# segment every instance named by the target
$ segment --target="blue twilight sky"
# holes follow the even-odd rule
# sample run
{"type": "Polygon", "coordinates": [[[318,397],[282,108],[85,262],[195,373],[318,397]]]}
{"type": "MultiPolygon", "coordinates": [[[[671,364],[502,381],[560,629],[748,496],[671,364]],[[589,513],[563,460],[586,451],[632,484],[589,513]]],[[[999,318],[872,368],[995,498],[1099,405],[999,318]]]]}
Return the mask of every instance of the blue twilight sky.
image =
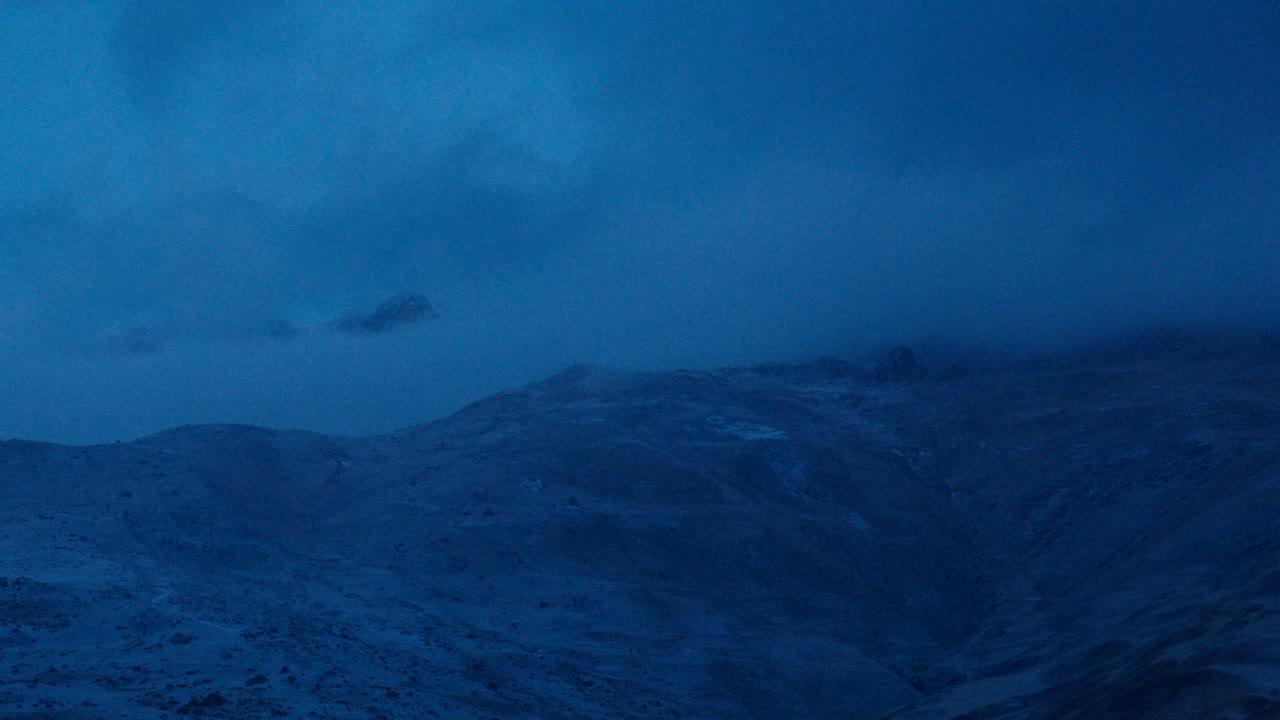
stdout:
{"type": "Polygon", "coordinates": [[[1189,2],[1099,1],[636,2],[261,0],[15,0],[0,10],[0,436],[75,442],[122,440],[185,422],[232,421],[354,434],[379,432],[437,417],[469,401],[581,361],[650,369],[783,360],[925,338],[1036,347],[1150,323],[1272,323],[1280,307],[1280,4],[1268,0],[1189,2]],[[410,291],[428,297],[440,316],[361,335],[338,332],[333,321],[410,291]]]}

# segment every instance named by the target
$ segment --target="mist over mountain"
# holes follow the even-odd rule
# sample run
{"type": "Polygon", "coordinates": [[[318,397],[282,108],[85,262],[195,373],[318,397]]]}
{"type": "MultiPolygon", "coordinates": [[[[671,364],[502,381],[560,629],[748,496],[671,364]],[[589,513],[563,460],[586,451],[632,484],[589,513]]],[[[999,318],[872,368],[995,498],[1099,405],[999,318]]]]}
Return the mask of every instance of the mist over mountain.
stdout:
{"type": "Polygon", "coordinates": [[[0,713],[7,718],[207,717],[560,718],[1195,719],[1280,718],[1280,386],[1280,341],[1264,337],[1164,334],[1015,362],[895,350],[874,366],[835,360],[720,370],[638,373],[579,365],[544,381],[496,394],[440,421],[361,439],[233,425],[183,426],[127,443],[80,447],[16,441],[0,444],[0,713]]]}
{"type": "Polygon", "coordinates": [[[1280,11],[1275,3],[1241,0],[1133,6],[1089,0],[1062,7],[998,0],[962,4],[750,1],[696,6],[664,1],[577,8],[546,2],[397,3],[394,7],[308,0],[87,0],[7,4],[0,11],[0,40],[8,50],[1,72],[0,150],[8,165],[0,190],[0,436],[75,443],[128,440],[182,423],[238,422],[363,436],[442,416],[501,389],[534,381],[576,362],[649,370],[755,364],[832,354],[864,357],[894,343],[936,342],[1035,352],[1150,326],[1271,327],[1280,315],[1280,176],[1280,11]],[[400,291],[420,292],[442,317],[376,334],[373,315],[339,324],[359,332],[309,332],[353,312],[369,312],[400,291]]]}

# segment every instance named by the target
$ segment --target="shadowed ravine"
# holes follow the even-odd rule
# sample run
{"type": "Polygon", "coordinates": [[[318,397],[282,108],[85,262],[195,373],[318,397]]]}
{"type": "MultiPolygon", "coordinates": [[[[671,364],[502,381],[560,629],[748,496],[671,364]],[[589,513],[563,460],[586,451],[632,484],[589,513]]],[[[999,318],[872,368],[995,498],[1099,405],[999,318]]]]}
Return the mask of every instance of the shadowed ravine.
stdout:
{"type": "Polygon", "coordinates": [[[0,444],[0,711],[4,718],[318,717],[323,718],[896,718],[1280,718],[1280,345],[1262,339],[1163,337],[1034,360],[912,366],[908,355],[874,368],[842,362],[640,375],[584,366],[480,402],[438,422],[363,440],[235,426],[182,427],[123,444],[83,448],[14,441],[0,444]]]}

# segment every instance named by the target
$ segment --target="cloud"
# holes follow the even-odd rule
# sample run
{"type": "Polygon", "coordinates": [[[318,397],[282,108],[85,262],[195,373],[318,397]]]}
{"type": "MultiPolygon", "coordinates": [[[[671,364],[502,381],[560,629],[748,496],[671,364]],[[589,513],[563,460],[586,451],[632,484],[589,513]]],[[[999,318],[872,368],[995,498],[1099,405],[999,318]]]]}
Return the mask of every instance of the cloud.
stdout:
{"type": "Polygon", "coordinates": [[[110,327],[96,338],[96,346],[108,355],[142,355],[160,352],[169,341],[195,339],[207,342],[238,342],[262,340],[289,341],[308,334],[331,333],[361,337],[393,332],[425,321],[439,318],[439,314],[424,295],[412,291],[395,295],[366,310],[352,310],[321,324],[300,324],[289,319],[265,315],[210,327],[189,326],[183,327],[174,323],[143,323],[110,327]]]}
{"type": "Polygon", "coordinates": [[[582,361],[644,367],[744,363],[800,357],[931,337],[1030,348],[1153,323],[1267,323],[1280,314],[1277,197],[1280,179],[1279,11],[1273,3],[1080,3],[800,2],[573,4],[495,0],[466,3],[277,0],[201,3],[91,1],[7,5],[0,12],[0,38],[9,50],[0,71],[0,148],[11,171],[0,177],[0,365],[14,409],[0,413],[0,433],[80,439],[153,429],[174,421],[222,419],[364,433],[419,421],[486,393],[582,361]],[[421,293],[441,315],[431,323],[383,323],[376,308],[402,287],[421,293]],[[396,330],[352,335],[320,330],[342,318],[396,330]],[[235,391],[251,380],[289,393],[235,391]],[[81,428],[57,419],[82,410],[81,428]]]}
{"type": "Polygon", "coordinates": [[[291,211],[369,190],[450,154],[453,147],[482,132],[493,138],[486,167],[474,167],[470,182],[522,188],[566,182],[589,170],[595,127],[575,91],[587,71],[535,36],[485,32],[483,2],[469,13],[443,13],[431,3],[406,3],[373,7],[355,3],[273,2],[193,4],[155,0],[130,4],[117,22],[113,48],[138,120],[152,136],[158,169],[167,184],[214,186],[242,193],[291,211]]]}
{"type": "Polygon", "coordinates": [[[159,327],[144,325],[135,325],[126,328],[109,330],[102,337],[102,344],[105,351],[112,354],[149,354],[159,351],[165,342],[169,339],[164,329],[159,327]]]}
{"type": "Polygon", "coordinates": [[[131,0],[122,4],[110,38],[113,49],[126,78],[128,90],[133,101],[157,112],[163,112],[163,103],[173,100],[181,85],[202,60],[219,51],[231,51],[259,55],[271,49],[282,50],[285,44],[272,39],[283,37],[287,26],[287,3],[277,0],[212,0],[200,3],[189,3],[178,0],[131,0]]]}
{"type": "Polygon", "coordinates": [[[429,319],[440,317],[425,296],[418,293],[402,293],[380,303],[370,311],[348,313],[332,322],[329,326],[337,332],[349,335],[363,335],[384,333],[429,319]]]}

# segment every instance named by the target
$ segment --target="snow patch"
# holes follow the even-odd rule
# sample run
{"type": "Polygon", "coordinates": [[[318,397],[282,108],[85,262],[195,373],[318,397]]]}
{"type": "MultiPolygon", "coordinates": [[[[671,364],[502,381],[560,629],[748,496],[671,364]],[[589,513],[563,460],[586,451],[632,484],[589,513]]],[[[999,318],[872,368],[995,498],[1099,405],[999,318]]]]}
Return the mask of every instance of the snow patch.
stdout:
{"type": "Polygon", "coordinates": [[[802,459],[789,461],[775,460],[770,461],[770,468],[780,481],[782,489],[792,497],[800,498],[807,496],[808,464],[802,459]]]}
{"type": "Polygon", "coordinates": [[[858,512],[852,511],[848,511],[845,518],[847,523],[856,530],[862,532],[870,532],[872,527],[868,520],[858,512]]]}
{"type": "Polygon", "coordinates": [[[713,431],[723,435],[728,435],[741,440],[750,441],[773,440],[784,440],[788,438],[787,433],[780,429],[765,425],[738,420],[730,420],[722,416],[712,416],[706,419],[713,431]]]}

